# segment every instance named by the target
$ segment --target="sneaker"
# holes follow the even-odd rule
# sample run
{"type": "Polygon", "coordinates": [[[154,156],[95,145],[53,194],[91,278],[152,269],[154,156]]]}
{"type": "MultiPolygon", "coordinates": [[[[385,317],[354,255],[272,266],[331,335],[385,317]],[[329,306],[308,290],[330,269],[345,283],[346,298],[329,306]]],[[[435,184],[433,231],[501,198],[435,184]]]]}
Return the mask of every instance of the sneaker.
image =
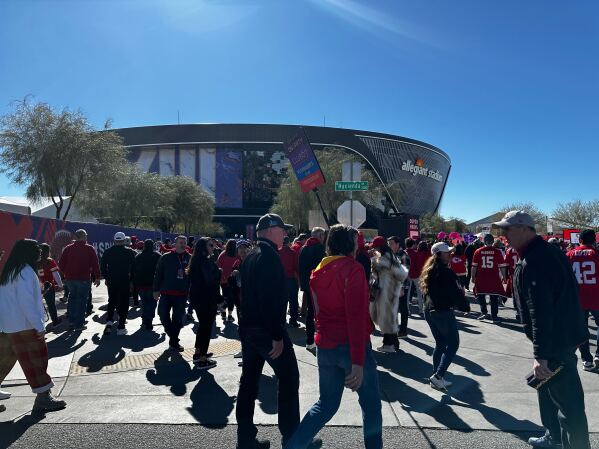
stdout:
{"type": "Polygon", "coordinates": [[[46,393],[38,394],[36,397],[33,408],[32,412],[50,412],[60,410],[66,408],[66,402],[61,400],[55,399],[49,391],[46,393]]]}
{"type": "Polygon", "coordinates": [[[216,367],[217,363],[215,360],[208,359],[208,358],[202,361],[198,359],[197,360],[195,354],[194,357],[193,363],[195,367],[196,368],[200,370],[205,370],[210,369],[214,367],[216,367]]]}
{"type": "Polygon", "coordinates": [[[295,328],[299,328],[300,326],[300,324],[296,321],[289,321],[289,326],[295,328]]]}
{"type": "Polygon", "coordinates": [[[399,339],[404,339],[408,338],[408,334],[407,331],[399,331],[397,335],[399,339]]]}
{"type": "Polygon", "coordinates": [[[11,393],[4,391],[0,391],[0,400],[5,400],[10,398],[11,397],[11,393]]]}
{"type": "Polygon", "coordinates": [[[378,346],[377,351],[385,353],[395,353],[396,351],[396,349],[394,345],[383,345],[379,347],[378,346]]]}
{"type": "Polygon", "coordinates": [[[262,440],[254,439],[256,440],[245,443],[240,443],[238,442],[236,446],[237,449],[270,449],[270,441],[268,440],[262,440]]]}
{"type": "Polygon", "coordinates": [[[595,367],[599,369],[599,356],[596,355],[594,358],[593,362],[594,362],[595,367]]]}
{"type": "Polygon", "coordinates": [[[554,439],[549,435],[546,434],[541,437],[532,437],[528,439],[528,444],[534,447],[539,448],[561,448],[562,446],[561,442],[554,439]]]}
{"type": "Polygon", "coordinates": [[[104,335],[110,335],[112,332],[112,326],[107,324],[105,327],[103,334],[104,335]]]}
{"type": "Polygon", "coordinates": [[[316,344],[314,343],[310,344],[306,344],[306,349],[308,350],[312,350],[316,349],[316,344]]]}
{"type": "Polygon", "coordinates": [[[592,371],[595,367],[593,361],[583,361],[583,369],[586,371],[592,371]]]}
{"type": "Polygon", "coordinates": [[[186,315],[186,319],[189,321],[193,321],[193,317],[192,313],[187,313],[186,315]]]}
{"type": "Polygon", "coordinates": [[[446,390],[447,386],[443,378],[439,377],[435,374],[429,378],[430,384],[432,388],[439,390],[446,390]]]}
{"type": "Polygon", "coordinates": [[[234,322],[235,320],[232,314],[229,314],[227,318],[227,321],[230,322],[234,322]]]}
{"type": "Polygon", "coordinates": [[[180,352],[184,352],[184,348],[179,344],[169,344],[169,349],[175,351],[180,352]]]}
{"type": "Polygon", "coordinates": [[[502,319],[498,317],[494,318],[492,320],[493,325],[494,324],[498,324],[502,323],[502,319]]]}
{"type": "Polygon", "coordinates": [[[242,351],[239,352],[234,355],[234,358],[242,358],[242,351]]]}
{"type": "Polygon", "coordinates": [[[487,320],[491,318],[489,314],[481,314],[477,319],[482,321],[483,320],[487,320]]]}
{"type": "Polygon", "coordinates": [[[117,329],[117,335],[121,336],[123,335],[127,335],[128,332],[126,328],[121,328],[117,329]]]}
{"type": "Polygon", "coordinates": [[[6,406],[2,405],[0,405],[0,413],[6,411],[6,406]]]}

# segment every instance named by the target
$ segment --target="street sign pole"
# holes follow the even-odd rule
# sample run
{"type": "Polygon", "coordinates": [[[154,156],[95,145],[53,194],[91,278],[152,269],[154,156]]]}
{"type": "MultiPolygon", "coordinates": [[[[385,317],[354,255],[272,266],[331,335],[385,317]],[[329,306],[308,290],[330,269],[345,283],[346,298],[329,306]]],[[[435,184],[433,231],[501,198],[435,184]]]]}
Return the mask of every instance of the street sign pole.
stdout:
{"type": "Polygon", "coordinates": [[[325,222],[329,228],[331,227],[331,223],[330,222],[323,206],[322,203],[318,190],[318,188],[314,188],[313,191],[314,192],[316,196],[325,221],[325,222]]]}
{"type": "MultiPolygon", "coordinates": [[[[351,203],[350,212],[350,226],[353,227],[353,190],[350,190],[349,194],[351,203]]],[[[354,174],[353,176],[354,168],[354,164],[350,162],[350,180],[354,182],[354,174]]]]}

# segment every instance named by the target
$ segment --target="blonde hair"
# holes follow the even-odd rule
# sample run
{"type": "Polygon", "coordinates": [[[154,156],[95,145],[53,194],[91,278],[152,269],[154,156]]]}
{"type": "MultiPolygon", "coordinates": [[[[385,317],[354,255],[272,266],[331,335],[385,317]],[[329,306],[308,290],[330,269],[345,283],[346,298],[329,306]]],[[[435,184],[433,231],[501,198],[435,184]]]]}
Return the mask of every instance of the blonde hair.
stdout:
{"type": "Polygon", "coordinates": [[[424,266],[419,280],[422,293],[423,297],[426,297],[429,293],[429,283],[432,276],[434,274],[438,271],[440,267],[443,263],[437,255],[442,253],[438,253],[428,258],[424,266]]]}

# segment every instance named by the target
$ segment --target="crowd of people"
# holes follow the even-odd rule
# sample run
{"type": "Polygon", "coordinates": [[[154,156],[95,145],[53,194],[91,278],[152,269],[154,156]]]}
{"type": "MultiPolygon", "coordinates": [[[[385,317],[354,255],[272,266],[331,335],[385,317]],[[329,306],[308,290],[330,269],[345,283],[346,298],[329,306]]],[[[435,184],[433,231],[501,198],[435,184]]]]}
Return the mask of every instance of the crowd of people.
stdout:
{"type": "Polygon", "coordinates": [[[453,385],[444,377],[459,348],[459,326],[455,315],[501,324],[499,309],[511,296],[518,319],[533,344],[533,376],[544,385],[537,390],[545,436],[528,440],[535,447],[589,448],[583,391],[577,371],[575,351],[579,348],[585,371],[599,370],[599,353],[591,354],[587,324],[588,316],[599,319],[599,293],[595,268],[599,262],[593,230],[580,233],[580,245],[567,247],[555,239],[547,241],[536,235],[534,219],[522,211],[511,211],[496,226],[501,237],[481,233],[471,244],[442,237],[432,241],[377,236],[367,244],[361,231],[338,224],[327,230],[318,227],[291,240],[287,233],[291,228],[276,214],[267,214],[258,220],[255,242],[236,237],[223,244],[211,237],[178,237],[171,242],[138,241],[117,231],[113,244],[99,260],[83,229],[75,232],[75,241],[66,247],[57,263],[49,257],[50,246],[26,239],[15,243],[0,276],[0,382],[18,360],[36,397],[34,411],[54,411],[67,405],[50,394],[53,383],[47,373],[48,353],[44,338],[46,328],[43,296],[53,328],[63,324],[56,307],[56,291],[68,291],[67,321],[71,331],[82,331],[90,308],[91,286],[104,279],[108,292],[104,335],[126,336],[130,301],[141,306],[142,328],[152,332],[157,313],[171,351],[184,352],[179,337],[185,320],[198,320],[193,363],[198,370],[211,369],[217,364],[209,350],[212,329],[219,314],[224,323],[238,320],[242,370],[236,409],[239,448],[268,448],[270,443],[258,439],[253,417],[259,381],[265,362],[271,366],[278,380],[279,424],[285,449],[308,447],[317,433],[337,413],[344,388],[357,392],[363,412],[365,448],[382,448],[381,402],[371,336],[376,327],[384,338],[377,351],[390,357],[408,335],[410,317],[415,315],[426,320],[435,342],[429,386],[445,392],[453,385]],[[299,369],[288,329],[301,328],[300,317],[305,323],[305,349],[316,352],[319,375],[320,398],[301,420],[299,412],[299,369]],[[466,292],[471,289],[480,311],[473,312],[466,292]]]}

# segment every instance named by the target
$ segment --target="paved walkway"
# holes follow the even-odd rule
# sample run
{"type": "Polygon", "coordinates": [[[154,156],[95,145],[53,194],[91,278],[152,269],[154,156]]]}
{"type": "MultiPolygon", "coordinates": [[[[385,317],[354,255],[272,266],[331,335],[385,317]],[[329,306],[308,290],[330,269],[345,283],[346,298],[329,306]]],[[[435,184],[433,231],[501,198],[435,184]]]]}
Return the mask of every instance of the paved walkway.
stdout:
{"type": "MultiPolygon", "coordinates": [[[[236,323],[225,324],[218,318],[211,346],[219,366],[207,372],[194,371],[190,361],[193,350],[195,323],[188,323],[182,331],[182,343],[186,350],[183,354],[169,353],[161,325],[152,332],[141,330],[140,309],[133,308],[127,326],[130,334],[126,336],[102,336],[104,318],[100,306],[107,302],[104,286],[94,290],[94,315],[90,316],[87,330],[75,333],[65,330],[47,334],[51,358],[49,370],[56,384],[55,392],[69,404],[65,410],[47,415],[41,423],[88,424],[198,424],[220,428],[236,422],[234,410],[240,372],[233,354],[240,350],[236,323]]],[[[431,370],[431,355],[434,344],[427,325],[420,317],[410,320],[410,337],[402,342],[399,354],[377,354],[383,401],[384,426],[426,429],[483,430],[498,430],[516,435],[541,430],[535,391],[526,386],[524,377],[532,367],[531,346],[514,320],[514,311],[510,308],[500,309],[500,315],[507,320],[500,326],[467,318],[459,318],[461,330],[461,348],[446,378],[454,383],[448,395],[431,389],[426,380],[431,370]]],[[[302,414],[317,400],[318,380],[315,356],[304,348],[304,330],[290,329],[300,369],[300,404],[302,414]]],[[[8,410],[0,415],[0,423],[28,418],[33,402],[33,396],[18,365],[1,387],[13,393],[13,398],[3,402],[8,410]]],[[[255,418],[256,424],[277,424],[276,382],[271,369],[265,368],[255,418]]],[[[599,432],[599,375],[581,371],[591,432],[599,432]]],[[[361,426],[361,415],[356,395],[346,390],[338,413],[330,424],[340,426],[361,426]]],[[[381,344],[382,338],[376,335],[372,340],[375,347],[381,344]]]]}

